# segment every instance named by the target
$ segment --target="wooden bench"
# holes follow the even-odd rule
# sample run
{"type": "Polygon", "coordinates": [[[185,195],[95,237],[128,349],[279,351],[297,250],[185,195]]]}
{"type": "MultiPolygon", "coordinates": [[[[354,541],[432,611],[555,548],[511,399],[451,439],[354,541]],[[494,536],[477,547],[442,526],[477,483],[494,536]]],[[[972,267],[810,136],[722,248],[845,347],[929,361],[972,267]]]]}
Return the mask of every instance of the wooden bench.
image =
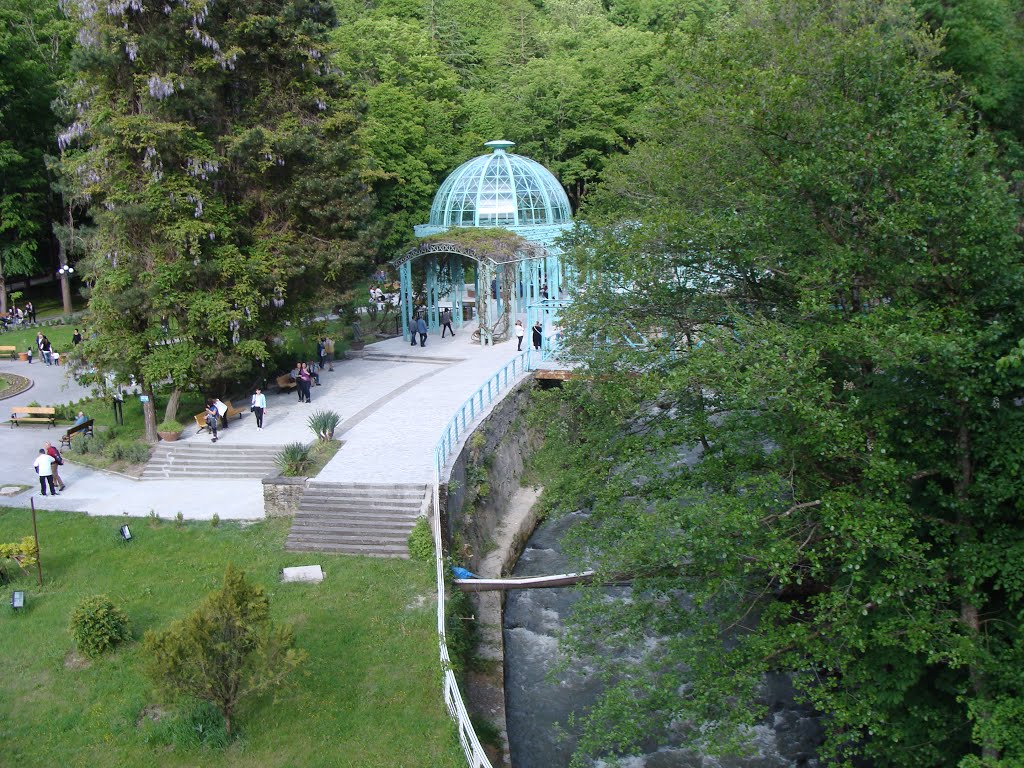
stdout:
{"type": "MultiPolygon", "coordinates": [[[[224,416],[225,420],[237,415],[240,420],[242,415],[245,411],[243,409],[236,407],[233,403],[229,402],[225,404],[228,406],[224,416]]],[[[206,410],[194,416],[198,429],[198,433],[207,429],[206,420],[206,410]]]]}
{"type": "Polygon", "coordinates": [[[296,380],[292,378],[290,374],[284,374],[277,377],[276,382],[279,391],[283,391],[295,389],[297,386],[296,380]]]}
{"type": "Polygon", "coordinates": [[[17,355],[17,348],[12,345],[5,345],[0,347],[0,355],[5,354],[9,355],[10,359],[12,360],[16,359],[17,355]]]}
{"type": "Polygon", "coordinates": [[[65,433],[60,439],[60,446],[66,446],[70,449],[72,446],[72,440],[73,436],[80,433],[91,434],[93,430],[94,419],[89,419],[81,424],[69,427],[65,433]]]}
{"type": "Polygon", "coordinates": [[[11,426],[20,425],[21,422],[30,422],[47,423],[50,427],[55,426],[56,410],[54,407],[12,407],[10,421],[11,419],[11,426]]]}

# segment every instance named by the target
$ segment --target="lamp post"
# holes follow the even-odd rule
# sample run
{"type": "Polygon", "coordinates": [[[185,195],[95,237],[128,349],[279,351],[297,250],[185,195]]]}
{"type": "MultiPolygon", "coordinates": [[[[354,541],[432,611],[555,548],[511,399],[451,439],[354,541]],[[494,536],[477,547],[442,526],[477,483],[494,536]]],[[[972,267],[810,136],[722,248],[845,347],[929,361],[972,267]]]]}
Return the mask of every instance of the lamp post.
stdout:
{"type": "Polygon", "coordinates": [[[61,265],[57,272],[61,282],[61,287],[63,307],[63,311],[66,316],[72,314],[70,283],[70,277],[75,271],[73,267],[65,263],[61,265]]]}

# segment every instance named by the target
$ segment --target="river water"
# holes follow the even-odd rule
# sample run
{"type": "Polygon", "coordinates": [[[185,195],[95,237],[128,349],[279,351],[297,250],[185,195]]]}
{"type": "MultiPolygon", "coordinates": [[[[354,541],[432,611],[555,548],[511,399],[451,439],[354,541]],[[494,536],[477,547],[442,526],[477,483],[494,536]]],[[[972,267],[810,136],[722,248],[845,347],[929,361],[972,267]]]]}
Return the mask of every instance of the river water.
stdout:
{"type": "MultiPolygon", "coordinates": [[[[561,659],[558,640],[566,617],[577,597],[571,588],[509,591],[504,610],[505,688],[507,725],[513,768],[563,768],[568,765],[577,740],[568,723],[569,717],[595,701],[600,691],[597,682],[587,676],[585,670],[562,673],[550,680],[550,672],[561,659]]],[[[763,693],[770,715],[750,734],[751,756],[714,758],[675,744],[645,744],[645,754],[620,761],[621,768],[816,768],[819,764],[814,754],[821,736],[818,720],[794,704],[787,678],[778,676],[766,681],[763,693]]],[[[542,523],[531,537],[513,572],[515,576],[547,575],[568,572],[571,566],[559,547],[563,534],[582,517],[582,512],[542,523]]],[[[607,587],[608,594],[628,597],[629,587],[607,587]]]]}

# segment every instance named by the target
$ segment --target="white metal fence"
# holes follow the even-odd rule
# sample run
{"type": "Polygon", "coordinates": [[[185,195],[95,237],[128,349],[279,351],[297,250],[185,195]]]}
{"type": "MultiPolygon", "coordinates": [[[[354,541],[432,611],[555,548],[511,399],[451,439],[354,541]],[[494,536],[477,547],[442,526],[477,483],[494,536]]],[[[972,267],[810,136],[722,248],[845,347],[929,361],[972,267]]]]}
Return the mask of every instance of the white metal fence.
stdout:
{"type": "Polygon", "coordinates": [[[445,590],[446,583],[439,509],[439,486],[442,472],[448,460],[470,428],[503,391],[529,371],[529,355],[525,352],[513,359],[484,383],[460,408],[444,430],[435,448],[432,529],[434,543],[438,610],[437,615],[440,659],[443,676],[443,690],[446,706],[458,729],[458,736],[470,768],[493,768],[481,745],[473,727],[453,671],[446,643],[445,590]]]}

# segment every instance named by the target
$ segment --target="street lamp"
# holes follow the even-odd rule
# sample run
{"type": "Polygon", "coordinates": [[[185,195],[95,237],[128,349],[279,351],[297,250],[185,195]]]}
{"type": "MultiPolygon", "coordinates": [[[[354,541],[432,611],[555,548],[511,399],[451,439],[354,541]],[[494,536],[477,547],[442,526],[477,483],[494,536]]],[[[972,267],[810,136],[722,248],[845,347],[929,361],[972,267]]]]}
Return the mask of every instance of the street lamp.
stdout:
{"type": "Polygon", "coordinates": [[[66,264],[61,266],[58,270],[58,274],[64,279],[70,276],[75,271],[73,267],[66,264]]]}
{"type": "Polygon", "coordinates": [[[63,311],[65,315],[70,315],[72,311],[70,285],[70,277],[75,271],[73,267],[65,263],[61,265],[57,272],[61,282],[61,291],[62,295],[63,311]]]}

